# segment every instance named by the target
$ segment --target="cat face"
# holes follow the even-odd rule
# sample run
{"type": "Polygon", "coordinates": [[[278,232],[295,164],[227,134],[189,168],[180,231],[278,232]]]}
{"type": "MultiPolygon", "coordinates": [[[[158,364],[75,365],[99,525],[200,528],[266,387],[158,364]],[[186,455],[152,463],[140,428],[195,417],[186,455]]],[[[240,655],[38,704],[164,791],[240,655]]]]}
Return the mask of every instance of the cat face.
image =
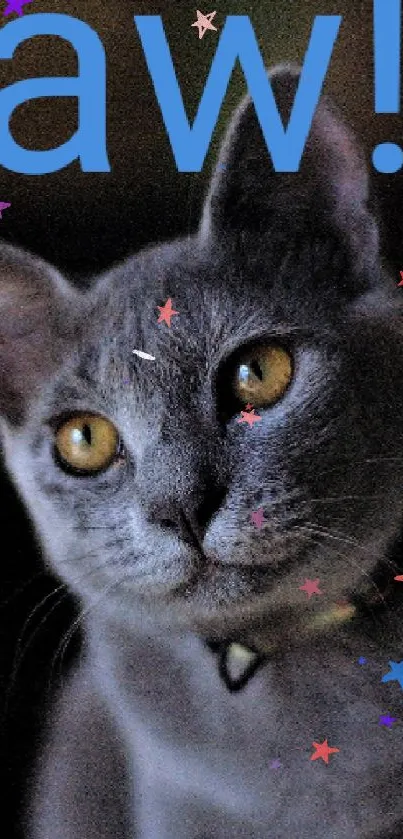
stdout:
{"type": "MultiPolygon", "coordinates": [[[[263,614],[274,616],[306,609],[299,588],[305,578],[317,579],[332,602],[371,585],[371,572],[399,527],[403,465],[396,442],[403,405],[403,345],[400,304],[393,282],[381,274],[376,224],[366,208],[367,176],[356,144],[328,101],[318,107],[299,174],[274,173],[249,99],[238,110],[230,126],[212,182],[197,235],[145,251],[96,281],[88,294],[80,295],[44,263],[6,246],[0,250],[0,378],[4,450],[7,466],[30,512],[51,566],[85,601],[122,620],[135,622],[142,609],[164,621],[212,632],[263,614]],[[169,324],[156,321],[168,298],[176,312],[169,324]],[[137,357],[134,348],[148,352],[155,360],[137,357]]],[[[298,75],[286,69],[272,75],[273,89],[283,115],[288,115],[298,75]]]]}

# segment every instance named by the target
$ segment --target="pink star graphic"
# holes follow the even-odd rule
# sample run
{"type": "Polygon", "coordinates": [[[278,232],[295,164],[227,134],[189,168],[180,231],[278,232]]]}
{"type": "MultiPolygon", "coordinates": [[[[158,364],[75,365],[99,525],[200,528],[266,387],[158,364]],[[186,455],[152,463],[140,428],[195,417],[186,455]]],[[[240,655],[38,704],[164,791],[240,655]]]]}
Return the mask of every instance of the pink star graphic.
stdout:
{"type": "Polygon", "coordinates": [[[7,16],[15,12],[19,17],[23,15],[22,7],[32,2],[34,0],[8,0],[8,4],[6,8],[3,13],[3,16],[7,16]]]}
{"type": "Polygon", "coordinates": [[[250,427],[256,422],[261,419],[260,415],[255,414],[255,410],[254,409],[250,411],[241,411],[241,418],[236,421],[239,423],[246,422],[250,427]]]}
{"type": "Polygon", "coordinates": [[[313,580],[305,579],[304,585],[300,586],[298,590],[305,591],[308,595],[308,600],[314,593],[319,595],[324,593],[319,590],[318,586],[319,582],[319,578],[313,580]]]}
{"type": "Polygon", "coordinates": [[[400,271],[401,281],[399,282],[397,287],[403,286],[403,271],[400,271]]]}
{"type": "Polygon", "coordinates": [[[264,519],[263,507],[259,508],[258,509],[258,510],[251,513],[251,519],[258,529],[262,528],[263,523],[264,519]]]}
{"type": "Polygon", "coordinates": [[[217,31],[217,28],[213,25],[211,21],[216,16],[216,11],[213,12],[206,15],[204,15],[197,9],[197,22],[192,23],[192,27],[198,27],[199,33],[199,39],[202,39],[207,29],[217,31]]]}

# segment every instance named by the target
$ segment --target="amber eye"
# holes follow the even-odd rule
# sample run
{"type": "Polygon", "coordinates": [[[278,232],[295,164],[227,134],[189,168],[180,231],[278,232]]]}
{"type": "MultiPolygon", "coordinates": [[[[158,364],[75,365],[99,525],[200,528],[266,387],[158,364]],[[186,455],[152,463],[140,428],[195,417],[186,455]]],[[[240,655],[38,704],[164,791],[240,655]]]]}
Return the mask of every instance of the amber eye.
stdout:
{"type": "Polygon", "coordinates": [[[292,373],[292,364],[290,354],[278,346],[257,347],[257,348],[245,353],[238,362],[234,382],[234,388],[237,398],[243,403],[249,403],[257,407],[271,404],[278,400],[284,393],[291,379],[292,373]]]}
{"type": "Polygon", "coordinates": [[[108,420],[100,416],[88,414],[80,414],[69,419],[59,426],[55,438],[56,454],[61,466],[77,473],[86,474],[96,473],[108,467],[118,454],[119,446],[119,435],[114,425],[108,420]]]}

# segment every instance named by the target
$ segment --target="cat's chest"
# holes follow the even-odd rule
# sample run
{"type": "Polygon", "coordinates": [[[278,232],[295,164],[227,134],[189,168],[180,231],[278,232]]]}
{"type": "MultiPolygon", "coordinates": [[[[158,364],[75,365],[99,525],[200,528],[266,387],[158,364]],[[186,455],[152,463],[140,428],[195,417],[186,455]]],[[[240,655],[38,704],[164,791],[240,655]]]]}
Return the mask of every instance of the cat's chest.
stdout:
{"type": "MultiPolygon", "coordinates": [[[[112,689],[120,691],[118,703],[142,792],[141,799],[148,817],[163,810],[178,838],[182,837],[173,813],[190,805],[195,823],[201,818],[209,831],[209,813],[239,827],[230,834],[241,838],[240,825],[249,825],[249,835],[266,837],[269,820],[273,837],[283,837],[304,827],[303,836],[322,836],[326,824],[334,837],[371,837],[370,826],[378,825],[378,835],[393,823],[403,808],[395,798],[396,778],[402,775],[403,727],[395,723],[389,728],[379,722],[381,715],[403,718],[403,691],[398,683],[381,684],[382,663],[363,669],[356,659],[328,649],[322,660],[319,649],[286,657],[283,661],[265,663],[239,693],[230,693],[219,676],[217,658],[194,638],[187,638],[180,655],[153,644],[142,654],[139,647],[130,664],[124,655],[113,664],[120,680],[112,689]],[[312,743],[321,744],[321,757],[311,760],[316,750],[312,743]]],[[[183,833],[186,838],[197,833],[183,833]]]]}

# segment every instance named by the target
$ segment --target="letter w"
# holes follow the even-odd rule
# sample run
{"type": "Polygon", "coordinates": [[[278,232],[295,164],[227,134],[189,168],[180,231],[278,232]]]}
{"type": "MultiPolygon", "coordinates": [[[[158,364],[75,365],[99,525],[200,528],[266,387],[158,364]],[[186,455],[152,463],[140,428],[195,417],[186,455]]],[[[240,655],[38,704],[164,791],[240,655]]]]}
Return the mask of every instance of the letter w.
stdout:
{"type": "Polygon", "coordinates": [[[342,18],[342,16],[315,16],[314,23],[287,129],[283,127],[251,22],[247,16],[228,16],[220,38],[194,122],[191,128],[186,114],[171,55],[160,16],[135,16],[134,18],[178,169],[183,172],[199,172],[202,168],[236,60],[239,59],[275,171],[281,172],[297,172],[321,92],[342,18]]]}

